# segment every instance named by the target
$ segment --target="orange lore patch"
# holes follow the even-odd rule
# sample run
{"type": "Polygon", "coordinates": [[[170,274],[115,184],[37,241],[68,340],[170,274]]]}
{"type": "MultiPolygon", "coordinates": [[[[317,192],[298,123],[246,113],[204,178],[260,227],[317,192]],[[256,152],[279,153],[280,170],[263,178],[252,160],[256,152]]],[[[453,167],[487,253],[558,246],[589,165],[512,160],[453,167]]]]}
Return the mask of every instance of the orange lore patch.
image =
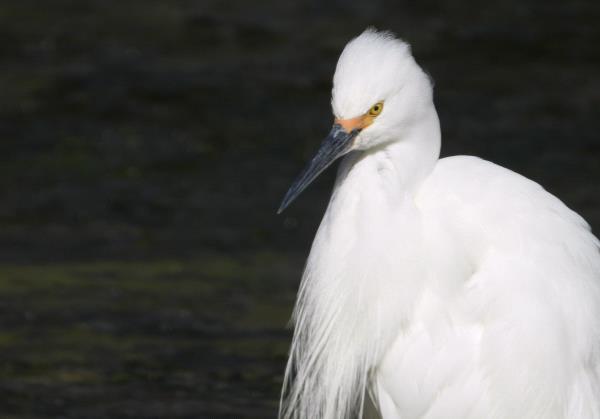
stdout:
{"type": "Polygon", "coordinates": [[[374,119],[370,114],[365,114],[354,118],[342,120],[336,118],[334,121],[335,124],[339,124],[345,131],[349,133],[357,129],[362,129],[370,125],[374,119]]]}

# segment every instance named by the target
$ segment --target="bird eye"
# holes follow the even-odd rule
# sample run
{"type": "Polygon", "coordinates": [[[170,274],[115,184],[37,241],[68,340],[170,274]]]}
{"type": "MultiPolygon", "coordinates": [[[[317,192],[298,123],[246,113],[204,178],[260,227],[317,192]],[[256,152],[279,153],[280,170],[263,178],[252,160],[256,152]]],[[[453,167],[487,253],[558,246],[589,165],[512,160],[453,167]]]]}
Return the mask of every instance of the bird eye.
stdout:
{"type": "Polygon", "coordinates": [[[371,116],[376,116],[380,114],[383,109],[383,102],[379,102],[374,105],[371,108],[368,113],[371,116]]]}

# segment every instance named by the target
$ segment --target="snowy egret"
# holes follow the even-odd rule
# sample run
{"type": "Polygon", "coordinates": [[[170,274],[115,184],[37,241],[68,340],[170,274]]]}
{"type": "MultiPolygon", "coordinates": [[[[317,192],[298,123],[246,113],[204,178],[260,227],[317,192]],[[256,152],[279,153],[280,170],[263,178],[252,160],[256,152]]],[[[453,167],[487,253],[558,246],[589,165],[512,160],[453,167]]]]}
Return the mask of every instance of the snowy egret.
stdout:
{"type": "Polygon", "coordinates": [[[459,156],[439,159],[440,131],[429,78],[414,61],[408,45],[389,34],[368,30],[347,44],[340,57],[333,77],[332,107],[336,122],[317,153],[287,193],[280,212],[328,165],[345,154],[328,207],[314,240],[302,280],[293,319],[295,327],[280,408],[280,418],[321,419],[356,417],[381,417],[385,419],[442,418],[600,418],[600,245],[584,220],[536,183],[511,171],[475,157],[459,156]]]}

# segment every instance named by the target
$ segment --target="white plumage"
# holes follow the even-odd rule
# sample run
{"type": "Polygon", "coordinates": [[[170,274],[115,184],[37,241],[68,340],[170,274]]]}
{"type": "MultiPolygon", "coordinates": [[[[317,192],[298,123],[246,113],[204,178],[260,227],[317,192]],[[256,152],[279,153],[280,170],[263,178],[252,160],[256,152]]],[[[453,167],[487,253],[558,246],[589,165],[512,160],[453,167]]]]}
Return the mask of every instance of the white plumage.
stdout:
{"type": "Polygon", "coordinates": [[[324,419],[370,416],[386,419],[447,418],[600,418],[600,245],[585,221],[537,184],[507,169],[474,157],[458,156],[439,160],[440,130],[429,79],[412,58],[408,45],[386,33],[368,30],[347,45],[339,60],[334,78],[332,105],[336,121],[334,131],[285,199],[283,208],[334,159],[345,154],[327,211],[316,235],[305,270],[294,315],[295,331],[287,371],[280,417],[296,419],[324,419]],[[383,111],[371,108],[381,102],[383,111]]]}

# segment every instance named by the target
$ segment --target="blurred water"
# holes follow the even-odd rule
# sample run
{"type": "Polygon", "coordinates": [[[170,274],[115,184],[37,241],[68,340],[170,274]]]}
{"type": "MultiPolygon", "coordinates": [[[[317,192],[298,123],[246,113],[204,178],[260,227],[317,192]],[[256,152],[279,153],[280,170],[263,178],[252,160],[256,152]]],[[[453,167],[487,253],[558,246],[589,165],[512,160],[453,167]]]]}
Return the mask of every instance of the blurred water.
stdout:
{"type": "Polygon", "coordinates": [[[340,48],[368,25],[391,30],[411,42],[415,56],[436,81],[436,102],[443,127],[443,154],[476,154],[536,179],[587,218],[597,231],[600,227],[600,143],[599,138],[600,3],[596,1],[512,1],[482,5],[477,2],[428,1],[318,2],[151,0],[122,2],[57,0],[45,6],[31,0],[9,1],[0,4],[0,153],[7,157],[0,166],[0,324],[0,416],[10,418],[125,418],[274,417],[289,335],[285,328],[304,259],[329,194],[333,170],[317,182],[282,217],[273,215],[288,185],[331,125],[329,105],[330,81],[340,48]]]}

